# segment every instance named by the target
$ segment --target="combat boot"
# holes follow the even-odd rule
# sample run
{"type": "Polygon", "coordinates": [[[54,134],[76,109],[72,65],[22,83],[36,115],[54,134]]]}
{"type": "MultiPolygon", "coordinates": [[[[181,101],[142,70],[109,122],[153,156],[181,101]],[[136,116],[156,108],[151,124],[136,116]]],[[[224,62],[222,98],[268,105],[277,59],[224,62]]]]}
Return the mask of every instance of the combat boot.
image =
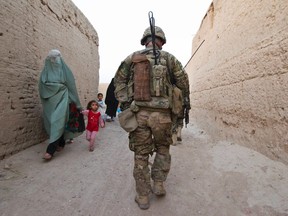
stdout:
{"type": "Polygon", "coordinates": [[[177,134],[177,141],[182,141],[181,133],[182,129],[182,127],[178,127],[177,134]]]}
{"type": "Polygon", "coordinates": [[[153,193],[158,196],[162,196],[166,195],[166,191],[163,184],[163,181],[154,181],[153,189],[153,193]]]}
{"type": "Polygon", "coordinates": [[[135,200],[136,203],[138,204],[139,208],[145,210],[149,208],[150,207],[149,196],[147,195],[142,196],[140,195],[136,195],[135,200]]]}
{"type": "Polygon", "coordinates": [[[176,133],[172,133],[172,142],[173,140],[172,145],[175,146],[176,146],[177,142],[177,134],[176,133]]]}

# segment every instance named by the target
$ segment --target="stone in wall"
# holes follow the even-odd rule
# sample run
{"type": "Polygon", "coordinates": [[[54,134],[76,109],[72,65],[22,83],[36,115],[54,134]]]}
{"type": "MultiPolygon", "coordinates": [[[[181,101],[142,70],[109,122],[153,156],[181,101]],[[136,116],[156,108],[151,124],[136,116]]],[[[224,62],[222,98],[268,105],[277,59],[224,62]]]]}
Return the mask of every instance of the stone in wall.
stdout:
{"type": "Polygon", "coordinates": [[[69,0],[26,0],[8,1],[0,0],[0,17],[1,21],[0,26],[0,50],[0,121],[2,125],[0,132],[0,158],[2,158],[45,140],[47,137],[44,131],[41,114],[42,110],[38,93],[38,78],[49,50],[56,48],[60,50],[65,61],[74,74],[82,106],[85,107],[89,99],[94,98],[98,88],[99,78],[99,67],[98,36],[96,31],[78,8],[69,0]]]}
{"type": "Polygon", "coordinates": [[[203,20],[198,32],[193,40],[193,48],[194,54],[186,68],[190,78],[191,100],[192,108],[191,113],[193,120],[206,129],[215,140],[226,139],[234,143],[238,143],[258,151],[273,159],[288,163],[288,52],[288,5],[286,0],[253,0],[248,1],[240,0],[231,1],[227,0],[214,0],[203,20]]]}

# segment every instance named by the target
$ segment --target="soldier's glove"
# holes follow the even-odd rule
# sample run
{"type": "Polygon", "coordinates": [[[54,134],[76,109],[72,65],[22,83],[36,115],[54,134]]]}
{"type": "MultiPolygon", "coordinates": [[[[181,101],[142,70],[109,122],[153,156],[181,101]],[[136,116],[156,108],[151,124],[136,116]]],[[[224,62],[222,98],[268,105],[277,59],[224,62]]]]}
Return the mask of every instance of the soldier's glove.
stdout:
{"type": "Polygon", "coordinates": [[[128,102],[122,102],[120,105],[120,110],[123,111],[129,108],[130,107],[130,103],[128,102]]]}

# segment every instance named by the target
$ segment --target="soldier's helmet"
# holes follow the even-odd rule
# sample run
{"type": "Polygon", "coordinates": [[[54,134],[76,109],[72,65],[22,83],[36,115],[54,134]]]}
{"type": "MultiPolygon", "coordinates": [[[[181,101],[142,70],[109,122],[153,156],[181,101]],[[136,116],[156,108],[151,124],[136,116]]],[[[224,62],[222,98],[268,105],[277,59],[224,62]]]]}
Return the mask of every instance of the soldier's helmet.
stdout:
{"type": "MultiPolygon", "coordinates": [[[[165,34],[161,28],[157,26],[155,26],[155,37],[157,37],[161,39],[162,39],[163,43],[163,46],[166,42],[166,39],[165,34]]],[[[151,30],[149,26],[145,31],[144,30],[143,36],[141,40],[141,45],[145,45],[145,44],[147,37],[151,36],[151,30]]]]}

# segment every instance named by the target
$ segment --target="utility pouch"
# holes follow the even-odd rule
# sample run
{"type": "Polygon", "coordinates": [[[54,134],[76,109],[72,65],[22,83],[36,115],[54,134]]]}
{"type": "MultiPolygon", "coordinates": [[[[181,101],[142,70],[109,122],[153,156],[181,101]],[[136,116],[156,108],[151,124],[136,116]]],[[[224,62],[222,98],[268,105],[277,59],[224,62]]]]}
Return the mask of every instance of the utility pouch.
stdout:
{"type": "Polygon", "coordinates": [[[151,94],[152,96],[161,97],[165,96],[167,95],[166,90],[166,86],[165,84],[167,72],[167,67],[162,65],[153,65],[152,68],[152,84],[153,88],[150,90],[152,91],[151,94]]]}
{"type": "Polygon", "coordinates": [[[150,63],[145,54],[134,54],[132,57],[132,61],[134,64],[134,69],[133,67],[134,73],[134,100],[141,101],[149,101],[151,100],[150,87],[150,74],[151,68],[150,63]]]}

